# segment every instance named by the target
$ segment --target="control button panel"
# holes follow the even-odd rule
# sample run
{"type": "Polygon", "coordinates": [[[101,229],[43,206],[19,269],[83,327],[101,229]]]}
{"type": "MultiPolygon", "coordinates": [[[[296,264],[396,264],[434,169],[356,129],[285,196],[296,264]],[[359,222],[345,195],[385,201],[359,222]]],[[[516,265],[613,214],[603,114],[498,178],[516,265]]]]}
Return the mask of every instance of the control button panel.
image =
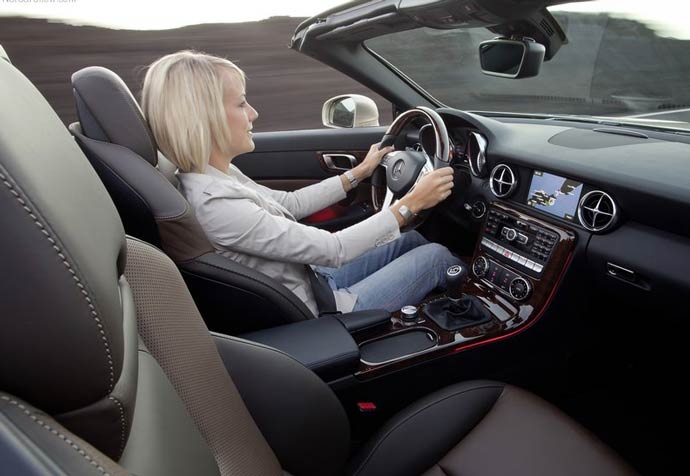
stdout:
{"type": "Polygon", "coordinates": [[[531,274],[541,275],[544,269],[544,265],[538,262],[534,261],[529,257],[509,249],[485,237],[481,241],[481,248],[486,251],[494,252],[504,258],[504,260],[510,260],[512,266],[527,271],[531,274]]]}
{"type": "Polygon", "coordinates": [[[532,286],[529,280],[511,271],[494,261],[483,256],[479,256],[475,260],[472,267],[474,274],[479,278],[494,285],[504,293],[516,300],[521,301],[527,299],[530,295],[532,290],[532,286]]]}
{"type": "Polygon", "coordinates": [[[509,246],[511,250],[533,262],[543,265],[547,263],[552,251],[559,239],[558,235],[554,232],[545,228],[528,223],[513,216],[498,210],[491,209],[488,214],[486,225],[484,231],[484,236],[490,238],[492,242],[504,247],[509,246]]]}

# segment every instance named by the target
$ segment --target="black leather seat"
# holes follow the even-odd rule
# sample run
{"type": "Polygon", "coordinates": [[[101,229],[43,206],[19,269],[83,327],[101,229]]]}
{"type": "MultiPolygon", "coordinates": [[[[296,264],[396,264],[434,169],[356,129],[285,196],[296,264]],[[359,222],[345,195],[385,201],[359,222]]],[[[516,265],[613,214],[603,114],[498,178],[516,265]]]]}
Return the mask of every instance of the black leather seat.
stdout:
{"type": "Polygon", "coordinates": [[[350,456],[348,423],[344,411],[327,385],[295,360],[271,348],[229,336],[210,336],[175,264],[158,249],[137,239],[128,238],[108,193],[52,109],[25,77],[7,62],[0,60],[0,215],[2,222],[0,284],[4,294],[0,302],[0,458],[3,474],[96,475],[326,475],[345,474],[370,475],[626,475],[635,473],[599,440],[543,400],[507,384],[478,381],[461,383],[426,397],[398,415],[357,455],[350,456]]]}
{"type": "Polygon", "coordinates": [[[71,124],[69,128],[106,187],[121,217],[127,234],[139,238],[160,248],[177,263],[207,324],[214,331],[237,334],[315,317],[300,299],[279,282],[263,274],[215,253],[205,236],[189,205],[176,188],[175,166],[160,154],[152,134],[135,99],[126,85],[114,72],[102,67],[87,67],[73,74],[72,83],[79,123],[71,124]]]}

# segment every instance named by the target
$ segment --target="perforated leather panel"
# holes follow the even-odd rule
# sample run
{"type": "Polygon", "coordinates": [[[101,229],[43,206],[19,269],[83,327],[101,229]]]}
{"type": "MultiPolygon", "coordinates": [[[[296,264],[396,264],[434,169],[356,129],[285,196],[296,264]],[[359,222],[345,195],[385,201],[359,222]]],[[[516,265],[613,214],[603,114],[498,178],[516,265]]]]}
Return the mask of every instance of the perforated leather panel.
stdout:
{"type": "Polygon", "coordinates": [[[161,252],[150,246],[134,239],[127,239],[128,260],[125,275],[132,289],[137,310],[139,333],[147,348],[158,362],[184,403],[187,410],[212,451],[222,475],[257,474],[267,476],[283,474],[279,463],[254,422],[224,366],[208,331],[174,263],[161,252]]]}

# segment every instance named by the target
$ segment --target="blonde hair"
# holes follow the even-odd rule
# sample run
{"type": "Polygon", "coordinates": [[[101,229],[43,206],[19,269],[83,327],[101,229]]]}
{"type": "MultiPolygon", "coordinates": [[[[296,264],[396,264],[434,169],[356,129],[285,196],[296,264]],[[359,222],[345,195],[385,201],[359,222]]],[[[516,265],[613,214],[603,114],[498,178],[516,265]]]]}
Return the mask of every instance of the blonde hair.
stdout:
{"type": "Polygon", "coordinates": [[[142,95],[142,107],[161,152],[183,172],[204,172],[214,147],[222,154],[229,154],[231,143],[231,135],[227,122],[223,99],[224,89],[224,72],[229,71],[235,73],[244,86],[246,82],[244,72],[232,62],[226,59],[190,50],[185,50],[164,56],[150,65],[144,80],[142,95]]]}

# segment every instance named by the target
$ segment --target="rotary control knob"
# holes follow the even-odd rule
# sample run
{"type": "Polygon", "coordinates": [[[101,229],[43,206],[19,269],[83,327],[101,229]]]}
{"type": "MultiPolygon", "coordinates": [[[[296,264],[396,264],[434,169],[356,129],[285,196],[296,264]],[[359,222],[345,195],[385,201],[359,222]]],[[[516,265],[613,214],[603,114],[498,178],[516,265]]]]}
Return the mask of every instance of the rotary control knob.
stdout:
{"type": "Polygon", "coordinates": [[[403,320],[407,322],[411,322],[415,320],[417,318],[418,312],[417,307],[412,305],[406,305],[408,306],[403,306],[401,309],[401,316],[403,320]]]}
{"type": "Polygon", "coordinates": [[[511,296],[515,299],[519,301],[525,300],[530,295],[531,291],[531,286],[528,280],[524,278],[518,276],[511,281],[509,288],[509,292],[511,296]]]}
{"type": "Polygon", "coordinates": [[[474,203],[471,208],[471,214],[473,218],[478,219],[482,218],[485,215],[486,211],[486,205],[483,201],[479,200],[475,202],[474,203]]]}
{"type": "Polygon", "coordinates": [[[517,237],[518,235],[516,230],[512,228],[506,228],[505,235],[506,239],[509,241],[514,241],[517,237]]]}
{"type": "Polygon", "coordinates": [[[489,263],[487,259],[483,256],[479,256],[473,261],[472,268],[473,272],[476,276],[480,278],[484,276],[487,272],[489,268],[489,263]]]}

